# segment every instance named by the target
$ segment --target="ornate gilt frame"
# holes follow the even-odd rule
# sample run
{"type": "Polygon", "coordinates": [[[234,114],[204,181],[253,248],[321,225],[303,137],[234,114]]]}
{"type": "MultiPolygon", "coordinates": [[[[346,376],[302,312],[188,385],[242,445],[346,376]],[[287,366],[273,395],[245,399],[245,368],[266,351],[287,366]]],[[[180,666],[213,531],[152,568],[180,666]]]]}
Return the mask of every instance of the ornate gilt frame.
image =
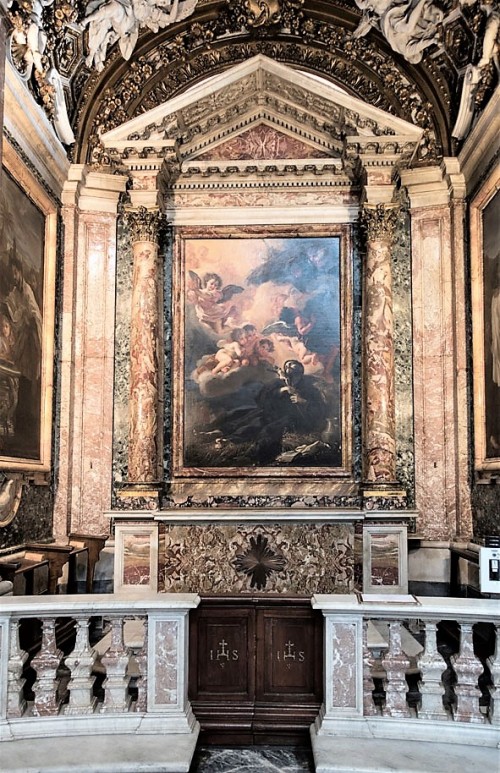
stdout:
{"type": "Polygon", "coordinates": [[[52,412],[53,392],[55,298],[55,281],[57,238],[57,206],[8,142],[4,138],[3,145],[3,167],[43,216],[45,222],[44,231],[42,329],[42,339],[40,389],[41,393],[40,410],[39,454],[37,458],[0,455],[0,467],[4,470],[15,470],[30,473],[39,473],[48,472],[51,467],[52,412]]]}
{"type": "MultiPolygon", "coordinates": [[[[500,169],[497,165],[484,182],[472,201],[470,208],[471,264],[471,286],[472,298],[474,405],[475,469],[478,474],[489,477],[500,472],[500,447],[495,455],[488,453],[489,419],[487,401],[487,390],[492,384],[492,375],[489,371],[491,366],[491,338],[487,317],[490,313],[488,302],[491,308],[491,292],[486,275],[491,273],[486,265],[484,218],[486,210],[496,196],[498,203],[500,196],[500,169]]],[[[500,264],[500,256],[491,255],[490,258],[500,264]]],[[[500,392],[500,385],[495,388],[500,392]]]]}
{"type": "Polygon", "coordinates": [[[346,225],[311,225],[306,227],[286,226],[178,227],[175,238],[173,281],[173,357],[175,378],[173,382],[173,430],[174,446],[172,450],[173,464],[173,485],[177,482],[187,494],[191,483],[196,489],[201,482],[207,494],[210,480],[224,483],[224,490],[227,494],[239,492],[242,480],[248,493],[252,490],[252,480],[256,485],[269,484],[269,490],[277,494],[293,493],[296,484],[319,495],[334,493],[352,485],[352,333],[353,326],[352,309],[352,252],[350,227],[346,225]],[[338,467],[331,468],[317,467],[247,467],[231,468],[213,467],[207,468],[189,467],[184,464],[185,369],[186,273],[186,245],[188,240],[218,238],[235,239],[294,238],[301,237],[340,237],[340,278],[341,286],[340,309],[341,380],[342,462],[338,467]]]}

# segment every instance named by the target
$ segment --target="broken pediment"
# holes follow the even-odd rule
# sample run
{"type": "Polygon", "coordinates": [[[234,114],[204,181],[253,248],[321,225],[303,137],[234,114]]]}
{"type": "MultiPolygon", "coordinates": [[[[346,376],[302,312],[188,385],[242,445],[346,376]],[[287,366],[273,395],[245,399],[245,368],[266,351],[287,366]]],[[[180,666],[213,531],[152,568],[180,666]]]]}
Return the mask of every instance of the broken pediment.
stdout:
{"type": "Polygon", "coordinates": [[[213,159],[229,161],[325,158],[339,159],[341,155],[364,152],[411,158],[422,136],[420,128],[355,98],[328,81],[258,55],[194,86],[182,94],[102,135],[101,141],[113,157],[161,156],[174,148],[180,163],[207,162],[213,159]]]}

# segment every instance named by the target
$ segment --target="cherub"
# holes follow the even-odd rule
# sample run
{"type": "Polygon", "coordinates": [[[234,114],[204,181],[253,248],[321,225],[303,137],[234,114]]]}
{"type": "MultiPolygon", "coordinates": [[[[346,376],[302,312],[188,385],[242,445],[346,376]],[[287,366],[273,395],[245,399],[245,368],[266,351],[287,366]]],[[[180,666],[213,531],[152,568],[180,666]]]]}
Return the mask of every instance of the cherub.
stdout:
{"type": "Polygon", "coordinates": [[[218,342],[219,350],[214,354],[214,359],[217,363],[211,372],[214,375],[221,373],[226,373],[230,371],[249,364],[249,360],[245,355],[246,332],[241,328],[236,328],[231,331],[230,341],[222,340],[218,342]]]}
{"type": "Polygon", "coordinates": [[[273,355],[274,349],[274,345],[270,338],[264,337],[259,339],[255,342],[250,360],[250,365],[258,365],[263,362],[267,363],[273,366],[275,365],[275,360],[273,355]]]}
{"type": "Polygon", "coordinates": [[[281,312],[280,319],[266,326],[262,331],[264,335],[276,335],[278,341],[286,345],[303,364],[308,364],[315,365],[319,362],[316,354],[308,349],[304,342],[303,338],[312,328],[313,324],[312,320],[306,318],[296,309],[289,307],[284,307],[281,312]]]}
{"type": "Polygon", "coordinates": [[[222,278],[218,274],[211,272],[205,274],[202,279],[195,271],[189,271],[187,294],[187,300],[195,305],[195,309],[198,320],[217,334],[223,333],[224,329],[231,326],[228,322],[233,314],[237,313],[236,305],[228,303],[233,296],[242,292],[244,288],[233,284],[223,286],[222,278]]]}

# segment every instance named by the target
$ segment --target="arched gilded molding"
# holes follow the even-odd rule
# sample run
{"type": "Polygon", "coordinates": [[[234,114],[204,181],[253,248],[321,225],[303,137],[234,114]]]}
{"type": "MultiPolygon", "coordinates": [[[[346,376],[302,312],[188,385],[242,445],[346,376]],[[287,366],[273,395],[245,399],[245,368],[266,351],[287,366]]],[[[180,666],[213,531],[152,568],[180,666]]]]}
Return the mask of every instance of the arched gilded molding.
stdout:
{"type": "Polygon", "coordinates": [[[427,140],[421,150],[427,162],[451,153],[451,97],[450,84],[437,63],[440,57],[425,59],[420,65],[411,65],[392,51],[381,35],[375,31],[367,38],[354,39],[352,34],[360,18],[353,3],[305,3],[295,30],[240,28],[229,38],[226,30],[236,23],[225,2],[215,1],[203,6],[192,19],[155,35],[150,33],[142,35],[131,60],[126,63],[116,48],[112,50],[102,75],[95,73],[83,84],[74,119],[77,141],[73,154],[74,161],[102,161],[96,151],[99,135],[164,102],[195,84],[259,53],[281,62],[324,77],[341,86],[354,96],[425,128],[427,140]]]}

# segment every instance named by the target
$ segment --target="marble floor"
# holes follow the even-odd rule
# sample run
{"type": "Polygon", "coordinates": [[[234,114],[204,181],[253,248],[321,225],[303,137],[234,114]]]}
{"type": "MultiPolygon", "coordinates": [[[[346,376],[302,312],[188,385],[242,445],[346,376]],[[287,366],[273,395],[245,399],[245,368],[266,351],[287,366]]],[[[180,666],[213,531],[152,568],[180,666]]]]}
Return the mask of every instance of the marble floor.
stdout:
{"type": "Polygon", "coordinates": [[[262,746],[226,748],[215,746],[202,746],[196,750],[189,773],[314,773],[312,750],[306,748],[270,746],[262,746]]]}

